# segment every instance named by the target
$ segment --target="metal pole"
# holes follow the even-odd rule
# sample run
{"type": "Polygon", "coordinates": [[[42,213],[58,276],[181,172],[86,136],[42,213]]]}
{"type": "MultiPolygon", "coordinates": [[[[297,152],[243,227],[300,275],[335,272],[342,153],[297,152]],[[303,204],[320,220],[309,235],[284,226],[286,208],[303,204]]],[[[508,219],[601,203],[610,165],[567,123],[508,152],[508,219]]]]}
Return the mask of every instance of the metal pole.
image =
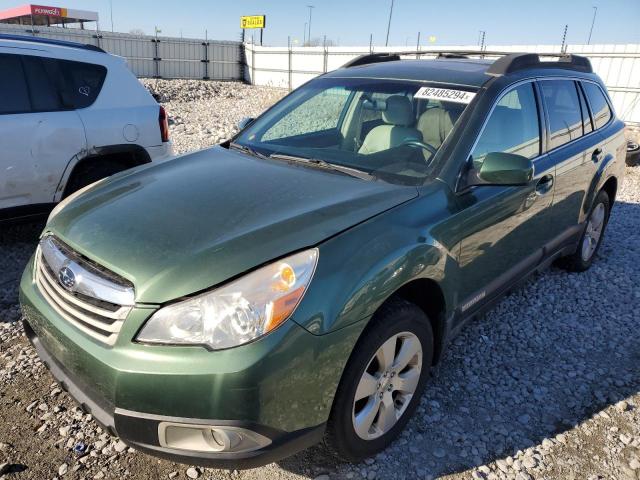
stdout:
{"type": "Polygon", "coordinates": [[[264,45],[263,44],[263,28],[261,28],[260,31],[260,46],[264,45]]]}
{"type": "Polygon", "coordinates": [[[391,0],[390,13],[389,12],[388,26],[387,30],[385,46],[388,46],[389,35],[393,9],[394,4],[394,0],[391,0]]]}
{"type": "Polygon", "coordinates": [[[304,25],[303,43],[302,47],[303,46],[307,45],[306,44],[307,39],[306,38],[308,22],[305,22],[304,25]]]}
{"type": "Polygon", "coordinates": [[[292,89],[292,58],[291,39],[289,35],[288,40],[288,75],[289,91],[293,90],[292,89]]]}
{"type": "Polygon", "coordinates": [[[370,53],[373,53],[373,36],[374,35],[370,34],[370,40],[369,47],[370,53]]]}
{"type": "Polygon", "coordinates": [[[561,53],[565,53],[566,51],[566,39],[568,27],[568,25],[565,25],[563,34],[561,50],[561,53]]]}
{"type": "Polygon", "coordinates": [[[590,44],[591,39],[594,26],[596,18],[598,7],[596,6],[593,7],[594,11],[593,18],[592,17],[592,22],[588,38],[587,43],[588,44],[590,44]]]}
{"type": "Polygon", "coordinates": [[[112,33],[114,32],[114,28],[113,13],[113,1],[111,0],[109,1],[110,5],[110,11],[111,29],[112,33]]]}
{"type": "Polygon", "coordinates": [[[327,72],[328,62],[328,50],[326,42],[326,35],[324,35],[323,40],[323,70],[325,74],[327,72]]]}
{"type": "MultiPolygon", "coordinates": [[[[485,50],[485,41],[486,31],[482,31],[481,41],[480,50],[481,52],[485,50]]],[[[483,54],[481,58],[485,58],[483,54]]]]}
{"type": "Polygon", "coordinates": [[[420,57],[419,50],[420,52],[420,40],[421,32],[418,32],[417,41],[417,45],[416,49],[418,53],[416,54],[416,58],[419,59],[420,57]]]}
{"type": "Polygon", "coordinates": [[[307,6],[309,9],[309,14],[308,31],[308,35],[307,39],[310,46],[311,44],[311,29],[312,13],[312,9],[315,8],[313,5],[307,5],[307,6]]]}

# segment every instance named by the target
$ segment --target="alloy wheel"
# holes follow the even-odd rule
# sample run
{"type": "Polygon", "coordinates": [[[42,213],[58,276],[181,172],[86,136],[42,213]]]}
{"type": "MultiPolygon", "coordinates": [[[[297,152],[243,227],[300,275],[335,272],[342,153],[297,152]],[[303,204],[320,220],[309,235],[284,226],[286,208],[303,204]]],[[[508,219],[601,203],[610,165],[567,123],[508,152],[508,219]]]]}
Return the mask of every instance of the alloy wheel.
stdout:
{"type": "Polygon", "coordinates": [[[598,203],[591,214],[585,232],[581,248],[581,254],[583,261],[587,261],[591,259],[596,250],[604,228],[605,218],[605,205],[602,203],[598,203]]]}
{"type": "Polygon", "coordinates": [[[365,440],[372,440],[385,434],[393,427],[404,413],[412,398],[417,388],[421,374],[423,352],[421,343],[417,336],[410,332],[401,332],[392,336],[381,345],[370,360],[361,377],[355,393],[352,415],[354,430],[359,437],[365,440]]]}

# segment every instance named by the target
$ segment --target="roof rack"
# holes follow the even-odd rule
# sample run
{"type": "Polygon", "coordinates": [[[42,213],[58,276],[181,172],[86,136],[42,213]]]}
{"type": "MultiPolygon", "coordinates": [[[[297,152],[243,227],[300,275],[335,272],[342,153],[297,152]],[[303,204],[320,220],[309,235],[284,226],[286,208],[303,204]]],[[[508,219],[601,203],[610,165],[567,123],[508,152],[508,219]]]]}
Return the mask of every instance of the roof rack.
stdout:
{"type": "Polygon", "coordinates": [[[36,37],[20,35],[4,34],[0,34],[0,40],[6,40],[30,42],[75,48],[98,52],[102,53],[106,53],[104,50],[97,46],[89,44],[85,44],[74,42],[36,37]]]}
{"type": "Polygon", "coordinates": [[[457,59],[470,58],[470,56],[491,57],[496,56],[500,57],[491,64],[486,73],[493,76],[498,76],[529,68],[557,68],[574,70],[589,73],[593,72],[591,64],[587,57],[564,53],[519,53],[499,51],[459,50],[430,50],[426,51],[381,52],[362,55],[345,64],[342,68],[349,68],[369,64],[400,60],[401,56],[414,55],[418,57],[422,55],[436,55],[436,59],[457,59]],[[539,57],[557,57],[558,61],[541,61],[539,57]]]}

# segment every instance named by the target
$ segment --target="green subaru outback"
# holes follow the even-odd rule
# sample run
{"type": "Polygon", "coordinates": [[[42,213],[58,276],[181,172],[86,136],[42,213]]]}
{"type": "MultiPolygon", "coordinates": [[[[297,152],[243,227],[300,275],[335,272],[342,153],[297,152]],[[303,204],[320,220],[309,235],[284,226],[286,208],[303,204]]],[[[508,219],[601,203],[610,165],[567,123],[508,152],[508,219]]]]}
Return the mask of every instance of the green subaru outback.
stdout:
{"type": "Polygon", "coordinates": [[[355,462],[384,448],[401,432],[419,403],[431,369],[464,322],[491,305],[520,280],[555,261],[573,271],[587,270],[596,256],[624,170],[625,146],[622,122],[616,118],[607,92],[586,58],[569,55],[546,61],[533,54],[507,54],[493,61],[444,52],[433,60],[403,59],[394,53],[364,56],[297,89],[258,118],[245,122],[240,133],[229,142],[161,164],[143,166],[98,182],[66,200],[53,211],[20,285],[25,331],[56,378],[95,419],[135,449],[187,463],[234,468],[251,467],[274,461],[321,441],[342,458],[355,462]]]}

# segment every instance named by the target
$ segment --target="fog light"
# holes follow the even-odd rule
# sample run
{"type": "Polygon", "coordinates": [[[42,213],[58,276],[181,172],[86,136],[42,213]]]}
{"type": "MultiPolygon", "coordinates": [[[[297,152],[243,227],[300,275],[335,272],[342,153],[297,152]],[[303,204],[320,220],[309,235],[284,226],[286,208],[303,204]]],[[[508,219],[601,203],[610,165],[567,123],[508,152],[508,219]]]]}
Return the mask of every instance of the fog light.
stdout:
{"type": "Polygon", "coordinates": [[[161,422],[158,427],[159,442],[162,447],[183,450],[218,453],[236,453],[252,451],[269,445],[271,440],[260,434],[243,428],[228,426],[198,425],[167,422],[161,422]]]}

